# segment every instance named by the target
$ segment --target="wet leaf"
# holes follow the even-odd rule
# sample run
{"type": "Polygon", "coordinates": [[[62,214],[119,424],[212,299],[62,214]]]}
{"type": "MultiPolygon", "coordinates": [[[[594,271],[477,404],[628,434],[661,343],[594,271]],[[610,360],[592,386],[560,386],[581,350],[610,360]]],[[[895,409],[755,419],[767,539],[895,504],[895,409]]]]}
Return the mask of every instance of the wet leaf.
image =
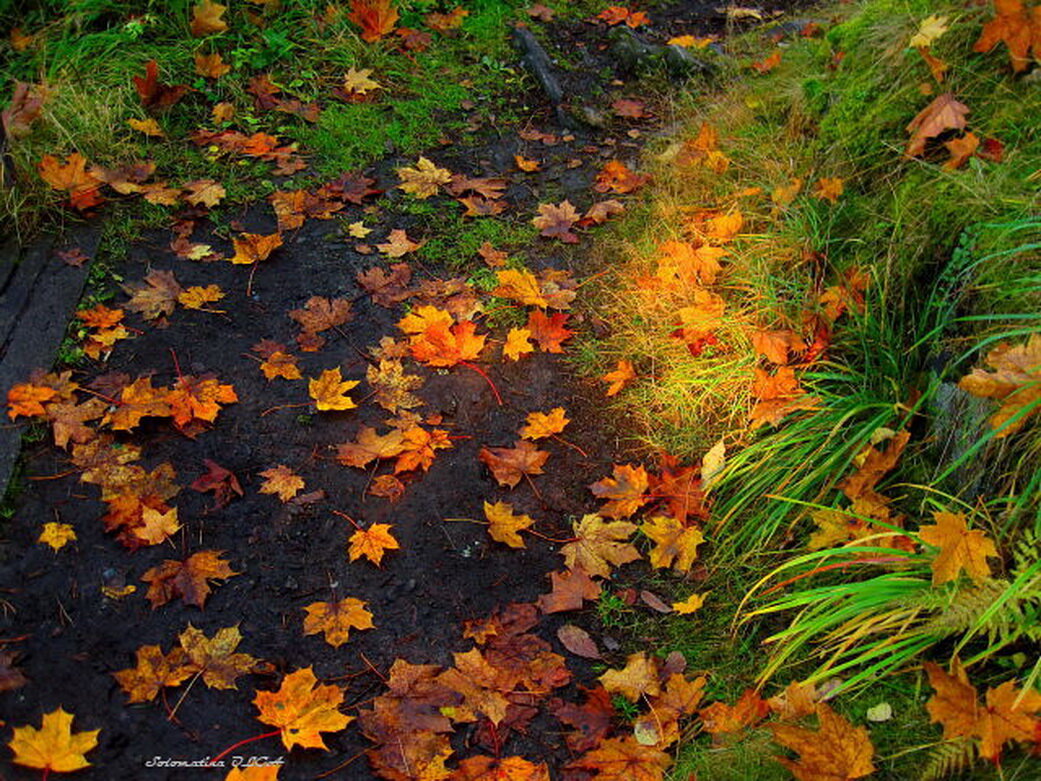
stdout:
{"type": "Polygon", "coordinates": [[[528,515],[515,514],[511,505],[504,502],[497,502],[493,504],[484,501],[484,513],[489,523],[488,530],[492,538],[513,548],[522,548],[526,547],[523,540],[520,536],[519,531],[528,528],[534,524],[534,520],[528,515]]]}
{"type": "Polygon", "coordinates": [[[326,748],[321,732],[340,732],[354,719],[338,711],[343,702],[343,693],[338,687],[331,685],[320,685],[310,666],[288,674],[283,679],[277,692],[257,691],[253,702],[259,711],[258,719],[262,722],[280,728],[283,745],[290,751],[296,744],[306,748],[326,748]]]}
{"type": "Polygon", "coordinates": [[[623,521],[604,521],[599,515],[588,514],[573,524],[573,535],[576,541],[565,544],[560,550],[568,567],[574,569],[579,566],[591,575],[605,578],[610,577],[612,568],[640,559],[641,555],[629,541],[632,534],[637,528],[634,524],[623,521]]]}
{"type": "Polygon", "coordinates": [[[184,603],[202,608],[211,592],[209,580],[224,580],[239,574],[231,569],[229,562],[221,557],[222,551],[206,550],[193,554],[183,561],[168,559],[158,566],[148,569],[140,578],[150,585],[146,597],[152,605],[153,609],[180,597],[184,603]]]}
{"type": "Polygon", "coordinates": [[[197,672],[192,666],[183,648],[173,648],[169,654],[164,654],[158,645],[146,645],[136,649],[136,666],[112,673],[128,698],[128,703],[138,703],[154,700],[163,687],[176,687],[197,672]]]}
{"type": "Polygon", "coordinates": [[[43,525],[43,529],[37,541],[50,546],[55,551],[59,550],[69,543],[77,539],[76,534],[73,527],[69,524],[57,522],[48,522],[43,525]]]}
{"type": "Polygon", "coordinates": [[[367,529],[354,531],[349,540],[349,559],[353,561],[363,556],[379,566],[386,551],[400,548],[398,541],[390,534],[391,524],[373,524],[367,529]]]}
{"type": "Polygon", "coordinates": [[[562,407],[556,407],[550,413],[532,412],[527,416],[526,423],[520,430],[521,438],[535,440],[553,436],[562,432],[570,421],[562,407]]]}
{"type": "Polygon", "coordinates": [[[354,409],[358,406],[346,393],[358,385],[360,381],[343,381],[340,368],[324,370],[318,379],[309,379],[309,396],[315,400],[316,408],[320,411],[334,410],[339,411],[354,409]]]}
{"type": "Polygon", "coordinates": [[[524,475],[537,475],[543,473],[542,467],[550,455],[548,451],[539,451],[533,443],[523,440],[518,440],[513,448],[490,447],[482,447],[478,457],[490,470],[498,483],[502,486],[515,487],[524,475]]]}
{"type": "Polygon", "coordinates": [[[589,633],[579,627],[570,624],[566,624],[558,629],[557,637],[566,649],[573,654],[584,658],[597,659],[601,658],[601,654],[595,642],[589,633]]]}
{"type": "Polygon", "coordinates": [[[305,486],[305,481],[285,465],[280,464],[276,466],[260,472],[258,476],[266,478],[260,488],[260,493],[277,495],[282,502],[287,502],[296,496],[305,486]]]}
{"type": "Polygon", "coordinates": [[[560,572],[553,572],[549,575],[552,585],[552,592],[540,595],[538,602],[540,609],[547,614],[581,609],[585,601],[594,601],[599,598],[601,591],[600,585],[592,579],[580,564],[571,569],[560,572]]]}
{"type": "Polygon", "coordinates": [[[352,597],[347,597],[337,602],[316,602],[304,607],[307,614],[304,619],[304,635],[324,634],[326,642],[335,647],[339,647],[348,641],[350,628],[362,630],[374,628],[371,614],[366,608],[366,602],[352,597]]]}
{"type": "Polygon", "coordinates": [[[212,638],[207,638],[204,633],[190,625],[179,636],[181,645],[194,667],[194,671],[200,672],[202,680],[208,687],[216,689],[236,689],[236,678],[254,671],[258,661],[250,655],[235,652],[242,638],[238,626],[219,629],[212,638]]]}
{"type": "Polygon", "coordinates": [[[428,159],[421,156],[414,167],[403,167],[395,169],[400,181],[399,188],[419,199],[425,199],[437,194],[442,186],[449,184],[452,179],[451,172],[446,169],[440,168],[428,159]]]}
{"type": "Polygon", "coordinates": [[[933,572],[932,582],[934,586],[958,579],[963,570],[976,584],[990,578],[990,567],[985,560],[989,557],[998,557],[998,551],[993,541],[982,530],[968,530],[964,514],[938,511],[933,513],[936,525],[919,527],[919,537],[925,542],[940,549],[931,565],[933,572]]]}
{"type": "Polygon", "coordinates": [[[60,708],[43,715],[40,729],[29,725],[14,728],[14,734],[8,745],[14,753],[13,762],[20,765],[44,770],[44,777],[49,772],[71,772],[90,766],[84,755],[97,745],[100,729],[72,733],[73,715],[60,708]]]}

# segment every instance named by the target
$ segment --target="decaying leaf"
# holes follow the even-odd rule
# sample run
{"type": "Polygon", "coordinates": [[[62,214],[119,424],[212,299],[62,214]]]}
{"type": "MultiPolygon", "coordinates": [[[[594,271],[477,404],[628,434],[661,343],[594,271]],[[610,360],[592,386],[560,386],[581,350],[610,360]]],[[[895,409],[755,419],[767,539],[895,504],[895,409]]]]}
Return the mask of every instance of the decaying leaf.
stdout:
{"type": "Polygon", "coordinates": [[[573,536],[576,540],[562,546],[560,550],[568,567],[574,570],[578,565],[591,575],[607,578],[611,576],[611,568],[640,559],[641,555],[629,541],[632,534],[637,529],[636,525],[625,521],[605,521],[597,514],[588,514],[573,523],[573,536]]]}
{"type": "Polygon", "coordinates": [[[816,711],[820,726],[818,731],[787,724],[775,723],[770,725],[774,741],[798,753],[800,758],[796,761],[778,756],[778,761],[786,767],[801,781],[816,781],[827,778],[857,779],[869,775],[876,770],[872,762],[874,749],[866,728],[856,727],[825,704],[819,703],[816,711]]]}
{"type": "Polygon", "coordinates": [[[479,453],[479,458],[489,469],[499,484],[513,488],[518,484],[523,476],[542,474],[542,468],[549,456],[549,451],[541,451],[531,442],[519,439],[513,448],[490,447],[482,447],[479,453]]]}

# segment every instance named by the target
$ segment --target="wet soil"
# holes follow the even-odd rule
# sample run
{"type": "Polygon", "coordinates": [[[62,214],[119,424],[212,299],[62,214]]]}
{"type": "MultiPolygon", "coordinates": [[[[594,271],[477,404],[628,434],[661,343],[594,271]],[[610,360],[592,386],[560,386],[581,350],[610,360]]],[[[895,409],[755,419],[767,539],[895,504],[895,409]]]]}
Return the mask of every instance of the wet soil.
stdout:
{"type": "MultiPolygon", "coordinates": [[[[360,254],[336,221],[309,220],[249,277],[249,267],[185,261],[169,252],[170,231],[157,231],[133,247],[119,275],[136,282],[151,270],[172,270],[182,286],[218,284],[226,294],[217,313],[178,309],[165,329],[134,319],[140,335],[119,344],[108,362],[75,374],[82,384],[103,371],[152,376],[154,386],[169,385],[181,374],[212,374],[235,387],[239,402],[225,406],[212,427],[190,439],[158,419],[120,439],[143,446],[142,465],[173,464],[183,489],[173,501],[184,529],[165,544],[129,552],[102,529],[105,508],[95,487],[81,483],[65,452],[43,440],[24,451],[27,487],[4,537],[0,582],[0,640],[29,680],[24,687],[0,694],[0,716],[7,725],[38,724],[40,714],[62,706],[76,716],[75,729],[101,729],[100,741],[80,779],[170,779],[222,777],[225,771],[147,766],[154,757],[201,760],[267,728],[255,719],[254,691],[275,688],[284,673],[311,665],[320,679],[343,687],[348,714],[385,690],[381,679],[395,659],[447,666],[473,643],[462,638],[462,622],[484,618],[509,603],[531,601],[549,590],[548,573],[564,565],[552,542],[529,536],[522,551],[495,543],[481,524],[444,519],[483,519],[482,502],[507,501],[538,520],[535,528],[547,538],[567,539],[573,519],[597,508],[586,485],[609,473],[611,462],[625,461],[615,431],[625,427],[600,415],[603,387],[574,378],[566,355],[536,354],[518,362],[478,361],[503,396],[500,406],[484,378],[463,366],[441,371],[410,363],[409,372],[424,375],[422,415],[441,415],[454,447],[439,452],[428,472],[409,473],[403,498],[394,503],[366,492],[375,473],[337,464],[334,446],[390,416],[362,395],[369,349],[395,329],[403,311],[376,306],[354,280],[357,273],[382,263],[377,255],[360,254]],[[267,671],[240,679],[236,690],[176,687],[161,701],[130,706],[111,673],[132,666],[136,648],[153,643],[168,651],[189,623],[209,634],[236,625],[244,637],[239,649],[267,662],[267,671]],[[355,315],[319,352],[298,352],[304,378],[338,366],[347,380],[360,380],[355,411],[315,413],[298,404],[307,400],[304,383],[264,379],[249,349],[265,337],[291,345],[297,329],[286,314],[315,296],[351,299],[355,315]],[[549,439],[546,473],[509,490],[498,485],[476,456],[481,446],[511,446],[527,413],[563,406],[573,420],[564,436],[575,448],[549,439]],[[153,611],[140,578],[147,568],[203,550],[223,551],[237,575],[216,586],[203,610],[175,600],[153,611]],[[350,596],[365,600],[377,628],[357,632],[339,649],[301,631],[304,605],[350,596]],[[346,557],[350,523],[336,511],[368,525],[391,522],[402,549],[388,552],[381,567],[346,557]],[[289,465],[325,498],[299,507],[259,493],[259,472],[279,464],[289,465]],[[245,493],[217,510],[211,496],[187,488],[203,472],[208,458],[236,474],[245,493]],[[35,541],[46,520],[73,524],[78,541],[57,552],[35,541]],[[135,584],[136,592],[121,599],[103,595],[102,589],[135,584]]],[[[425,155],[456,173],[509,177],[509,212],[495,219],[530,221],[539,202],[568,199],[581,210],[600,198],[589,187],[605,160],[633,160],[653,127],[649,121],[610,119],[603,128],[561,130],[535,87],[528,94],[510,96],[516,107],[531,106],[520,125],[477,126],[471,136],[425,155]],[[542,174],[519,175],[511,164],[515,153],[542,159],[542,174]],[[524,127],[568,137],[551,146],[519,138],[524,127]]],[[[580,51],[587,66],[562,72],[568,95],[599,95],[605,112],[633,74],[615,72],[601,26],[581,22],[550,27],[549,52],[580,51]]],[[[371,777],[364,757],[341,767],[370,746],[355,725],[325,738],[330,752],[296,749],[289,756],[275,737],[243,747],[236,755],[286,757],[281,779],[371,777]]],[[[387,194],[373,238],[382,241],[389,229],[404,228],[415,241],[436,236],[437,220],[407,214],[393,169],[416,161],[389,157],[366,172],[387,194]]],[[[559,768],[569,759],[561,725],[545,714],[501,748],[559,768]]],[[[593,236],[586,234],[577,249],[542,240],[513,250],[532,268],[555,267],[595,274],[586,253],[593,236]]],[[[653,36],[718,30],[722,19],[703,3],[671,5],[653,36]]],[[[562,649],[554,633],[565,620],[583,625],[602,639],[592,610],[544,618],[536,631],[565,656],[578,684],[593,681],[593,667],[562,649]]],[[[232,215],[234,229],[271,234],[276,221],[269,205],[261,202],[232,215]]],[[[229,231],[202,220],[193,237],[230,256],[229,231]]],[[[418,278],[448,278],[454,272],[413,262],[418,278]]],[[[461,756],[474,739],[473,727],[452,736],[461,756]]],[[[0,778],[39,778],[38,773],[9,765],[0,778]]],[[[360,220],[363,207],[350,206],[337,216],[360,220]]],[[[561,693],[574,699],[574,684],[561,693]]]]}

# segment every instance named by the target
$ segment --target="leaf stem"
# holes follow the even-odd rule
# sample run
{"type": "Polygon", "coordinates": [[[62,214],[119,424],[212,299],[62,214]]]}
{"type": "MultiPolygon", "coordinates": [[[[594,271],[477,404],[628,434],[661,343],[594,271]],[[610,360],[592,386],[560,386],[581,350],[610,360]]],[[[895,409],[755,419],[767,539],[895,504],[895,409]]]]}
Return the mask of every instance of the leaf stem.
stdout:
{"type": "Polygon", "coordinates": [[[466,367],[474,371],[484,378],[490,387],[497,401],[499,406],[504,406],[503,400],[496,386],[487,373],[477,366],[467,361],[459,361],[459,365],[466,367]]]}
{"type": "Polygon", "coordinates": [[[211,760],[211,764],[215,764],[230,752],[246,744],[281,734],[282,729],[275,729],[275,730],[254,736],[240,741],[226,748],[211,760]]]}

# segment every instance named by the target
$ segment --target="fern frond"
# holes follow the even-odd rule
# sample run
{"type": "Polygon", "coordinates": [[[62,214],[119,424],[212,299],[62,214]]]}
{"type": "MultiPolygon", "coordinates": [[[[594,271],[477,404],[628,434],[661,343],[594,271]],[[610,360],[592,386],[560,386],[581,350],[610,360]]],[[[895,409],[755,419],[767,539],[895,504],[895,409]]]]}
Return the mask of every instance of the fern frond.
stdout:
{"type": "Polygon", "coordinates": [[[965,771],[974,763],[977,757],[977,748],[974,741],[970,739],[962,739],[944,742],[933,749],[920,776],[920,781],[937,781],[950,778],[965,771]]]}

